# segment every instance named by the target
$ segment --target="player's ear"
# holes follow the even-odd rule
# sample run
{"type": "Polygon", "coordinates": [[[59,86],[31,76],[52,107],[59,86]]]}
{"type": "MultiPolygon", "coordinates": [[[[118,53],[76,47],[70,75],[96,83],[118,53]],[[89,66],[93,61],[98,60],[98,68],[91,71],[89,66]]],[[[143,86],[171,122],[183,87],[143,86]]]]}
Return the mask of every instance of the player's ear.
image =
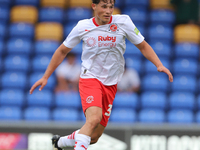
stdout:
{"type": "Polygon", "coordinates": [[[92,9],[95,10],[96,8],[96,4],[92,3],[92,9]]]}

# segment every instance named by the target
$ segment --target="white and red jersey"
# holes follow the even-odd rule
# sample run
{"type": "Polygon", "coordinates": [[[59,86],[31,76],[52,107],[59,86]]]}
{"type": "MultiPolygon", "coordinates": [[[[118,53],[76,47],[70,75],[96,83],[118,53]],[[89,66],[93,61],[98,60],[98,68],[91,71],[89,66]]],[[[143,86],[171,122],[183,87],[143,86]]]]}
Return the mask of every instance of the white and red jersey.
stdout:
{"type": "Polygon", "coordinates": [[[125,52],[126,46],[125,39],[127,39],[134,44],[138,44],[142,42],[144,38],[138,30],[128,15],[112,15],[111,19],[109,24],[99,26],[95,21],[95,18],[87,19],[79,21],[77,25],[73,29],[66,39],[63,43],[67,48],[74,48],[82,39],[83,43],[81,60],[82,58],[81,78],[96,78],[100,81],[105,85],[112,85],[117,84],[120,80],[123,74],[124,70],[124,65],[125,63],[123,55],[125,52]]]}

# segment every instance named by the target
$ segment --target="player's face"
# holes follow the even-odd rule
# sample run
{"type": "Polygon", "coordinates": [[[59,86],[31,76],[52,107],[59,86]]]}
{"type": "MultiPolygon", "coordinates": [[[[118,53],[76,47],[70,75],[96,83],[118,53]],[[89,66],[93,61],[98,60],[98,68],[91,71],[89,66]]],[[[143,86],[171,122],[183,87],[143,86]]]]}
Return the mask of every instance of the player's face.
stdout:
{"type": "Polygon", "coordinates": [[[109,0],[106,2],[102,1],[101,0],[99,4],[92,4],[92,7],[94,11],[95,15],[95,20],[99,25],[103,25],[109,23],[111,16],[114,10],[114,2],[113,0],[109,0]]]}

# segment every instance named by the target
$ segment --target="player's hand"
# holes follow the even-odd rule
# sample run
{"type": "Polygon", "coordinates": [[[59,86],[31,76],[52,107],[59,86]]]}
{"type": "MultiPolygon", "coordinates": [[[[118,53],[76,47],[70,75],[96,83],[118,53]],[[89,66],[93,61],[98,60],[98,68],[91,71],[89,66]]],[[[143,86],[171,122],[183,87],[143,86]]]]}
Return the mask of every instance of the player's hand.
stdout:
{"type": "Polygon", "coordinates": [[[30,94],[32,94],[36,87],[40,86],[41,85],[41,87],[39,89],[39,91],[41,91],[47,83],[47,79],[46,78],[42,78],[40,79],[36,82],[35,83],[31,88],[30,90],[30,94]]]}
{"type": "Polygon", "coordinates": [[[168,75],[170,83],[171,82],[173,82],[173,77],[171,73],[167,68],[163,66],[159,66],[157,69],[157,71],[166,73],[168,75]]]}

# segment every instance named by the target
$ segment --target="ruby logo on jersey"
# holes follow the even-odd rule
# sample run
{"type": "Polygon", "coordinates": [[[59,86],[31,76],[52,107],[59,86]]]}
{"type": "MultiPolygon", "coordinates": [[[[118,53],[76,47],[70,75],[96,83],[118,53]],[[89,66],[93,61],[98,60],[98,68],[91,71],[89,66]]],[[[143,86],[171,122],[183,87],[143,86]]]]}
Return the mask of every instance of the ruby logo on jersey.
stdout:
{"type": "Polygon", "coordinates": [[[86,100],[86,103],[92,103],[90,102],[94,101],[94,97],[92,96],[88,96],[86,100]]]}
{"type": "Polygon", "coordinates": [[[106,36],[108,37],[98,36],[98,41],[109,41],[116,42],[116,37],[114,37],[106,36]]]}
{"type": "Polygon", "coordinates": [[[89,37],[86,42],[89,47],[94,47],[96,44],[96,39],[93,37],[89,37]]]}

